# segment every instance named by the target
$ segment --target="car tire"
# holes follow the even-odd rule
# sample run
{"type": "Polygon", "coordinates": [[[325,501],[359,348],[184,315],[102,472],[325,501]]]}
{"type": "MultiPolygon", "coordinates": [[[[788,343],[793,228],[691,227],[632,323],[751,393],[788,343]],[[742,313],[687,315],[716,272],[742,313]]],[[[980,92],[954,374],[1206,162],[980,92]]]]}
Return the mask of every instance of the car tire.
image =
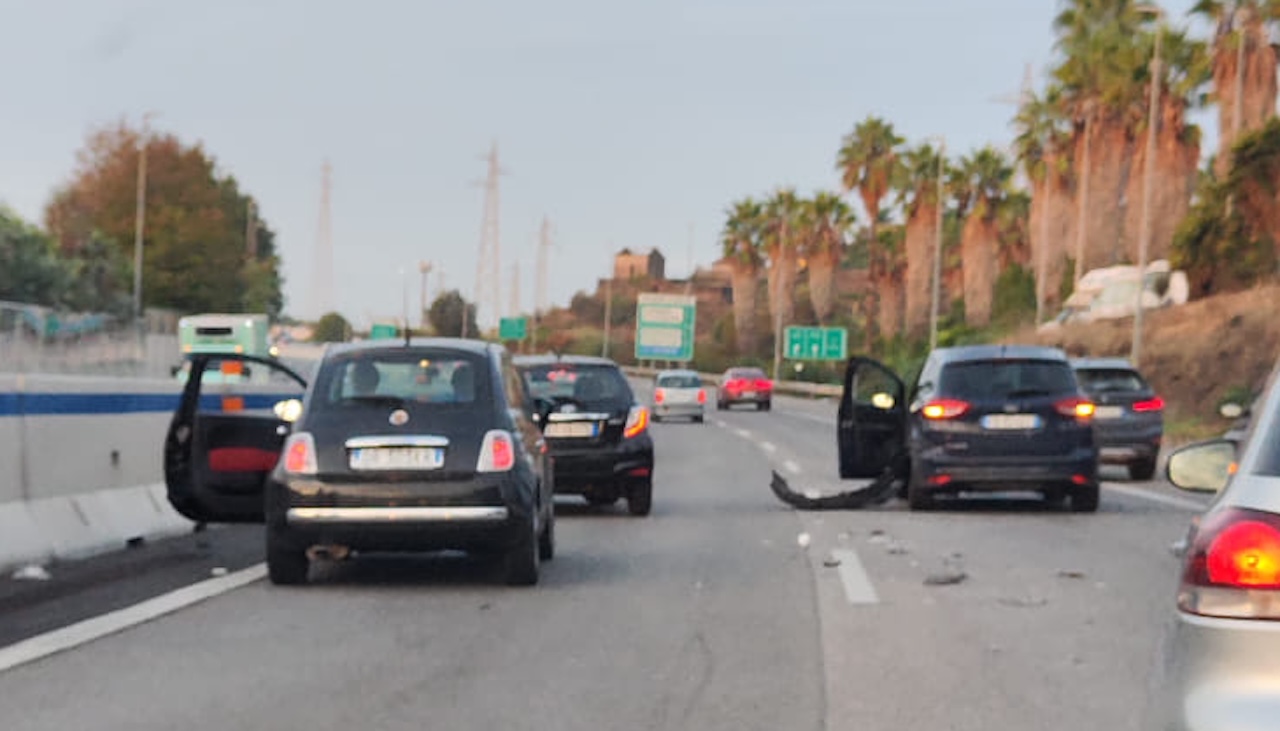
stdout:
{"type": "Polygon", "coordinates": [[[550,561],[554,559],[556,548],[555,521],[556,521],[554,507],[551,507],[547,512],[543,529],[539,537],[538,546],[539,559],[542,561],[550,561]]]}
{"type": "Polygon", "coordinates": [[[1131,480],[1140,481],[1150,481],[1156,475],[1157,465],[1156,459],[1151,458],[1134,461],[1128,465],[1128,473],[1131,480]]]}
{"type": "Polygon", "coordinates": [[[638,517],[648,516],[651,512],[652,502],[652,479],[646,479],[633,483],[629,488],[627,496],[628,508],[631,515],[638,517]]]}
{"type": "Polygon", "coordinates": [[[660,423],[662,420],[662,416],[656,413],[656,411],[652,414],[652,419],[654,423],[660,423]]]}
{"type": "Polygon", "coordinates": [[[693,417],[693,422],[698,424],[704,423],[705,419],[704,415],[697,415],[693,417]]]}
{"type": "Polygon", "coordinates": [[[266,559],[269,580],[272,584],[280,586],[291,585],[301,585],[307,583],[310,563],[305,550],[298,546],[284,535],[282,529],[269,526],[266,531],[266,559]]]}
{"type": "Polygon", "coordinates": [[[763,402],[763,410],[766,411],[771,411],[771,400],[770,400],[763,402]]]}
{"type": "Polygon", "coordinates": [[[508,548],[503,557],[503,565],[505,584],[512,586],[531,586],[537,584],[539,576],[540,560],[540,538],[536,529],[535,519],[531,516],[524,530],[515,543],[508,548]]]}
{"type": "Polygon", "coordinates": [[[1093,484],[1077,487],[1072,491],[1070,500],[1072,512],[1096,512],[1098,508],[1100,499],[1100,485],[1094,482],[1093,484]]]}
{"type": "Polygon", "coordinates": [[[930,490],[913,477],[907,480],[906,491],[906,496],[909,509],[913,511],[919,511],[932,509],[935,503],[934,498],[930,490]]]}

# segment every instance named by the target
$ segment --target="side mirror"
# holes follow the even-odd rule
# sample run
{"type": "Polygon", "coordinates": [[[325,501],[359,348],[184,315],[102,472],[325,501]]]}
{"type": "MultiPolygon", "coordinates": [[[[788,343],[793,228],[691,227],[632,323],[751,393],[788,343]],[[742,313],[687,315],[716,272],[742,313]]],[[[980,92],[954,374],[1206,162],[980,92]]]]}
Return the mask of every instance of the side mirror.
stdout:
{"type": "Polygon", "coordinates": [[[300,400],[296,399],[287,399],[276,403],[273,407],[273,411],[280,420],[290,423],[294,422],[300,417],[302,410],[302,404],[300,400]]]}
{"type": "Polygon", "coordinates": [[[533,413],[530,415],[532,420],[541,427],[545,427],[549,416],[555,409],[554,403],[544,398],[536,398],[533,402],[533,413]]]}
{"type": "Polygon", "coordinates": [[[1169,457],[1166,470],[1169,481],[1175,486],[1186,491],[1216,493],[1225,488],[1236,469],[1236,456],[1237,448],[1235,442],[1224,440],[1215,440],[1194,444],[1175,451],[1169,457]]]}
{"type": "Polygon", "coordinates": [[[891,410],[896,405],[896,401],[894,397],[887,393],[881,392],[873,395],[871,399],[872,406],[882,410],[891,410]]]}
{"type": "Polygon", "coordinates": [[[1219,413],[1223,418],[1232,420],[1240,418],[1247,415],[1247,411],[1242,405],[1232,402],[1228,402],[1221,405],[1219,409],[1219,413]]]}

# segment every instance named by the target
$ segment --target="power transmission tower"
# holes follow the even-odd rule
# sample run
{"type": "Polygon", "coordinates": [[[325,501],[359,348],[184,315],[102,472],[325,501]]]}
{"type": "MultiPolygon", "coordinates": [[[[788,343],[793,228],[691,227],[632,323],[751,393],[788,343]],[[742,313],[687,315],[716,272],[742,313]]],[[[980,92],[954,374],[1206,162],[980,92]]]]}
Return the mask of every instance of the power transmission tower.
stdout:
{"type": "Polygon", "coordinates": [[[314,298],[319,311],[318,316],[334,311],[333,304],[333,251],[331,221],[331,181],[332,167],[326,159],[322,166],[322,187],[316,253],[314,288],[314,298]]]}
{"type": "Polygon", "coordinates": [[[508,306],[508,317],[517,317],[521,314],[519,261],[517,260],[512,263],[511,270],[511,282],[509,296],[510,298],[508,306]]]}
{"type": "MultiPolygon", "coordinates": [[[[507,173],[499,164],[498,147],[495,140],[486,159],[488,163],[488,174],[483,184],[485,188],[482,229],[475,288],[476,319],[480,320],[486,314],[490,323],[501,315],[500,288],[501,259],[500,253],[499,204],[499,177],[507,173]]],[[[464,316],[464,337],[466,334],[466,320],[464,316]]],[[[477,335],[481,328],[476,322],[477,335]]]]}

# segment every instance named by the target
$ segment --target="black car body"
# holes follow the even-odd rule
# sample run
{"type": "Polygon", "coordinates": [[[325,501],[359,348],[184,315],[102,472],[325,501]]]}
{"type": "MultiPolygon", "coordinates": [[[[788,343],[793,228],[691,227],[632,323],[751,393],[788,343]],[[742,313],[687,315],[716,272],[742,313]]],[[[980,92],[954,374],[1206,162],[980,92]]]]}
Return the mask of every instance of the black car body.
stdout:
{"type": "Polygon", "coordinates": [[[1099,450],[1099,463],[1124,465],[1134,480],[1150,480],[1155,474],[1163,437],[1164,421],[1163,416],[1164,402],[1135,367],[1124,359],[1077,359],[1071,361],[1081,387],[1096,405],[1093,424],[1095,442],[1099,450]]]}
{"type": "Polygon", "coordinates": [[[245,356],[218,355],[223,365],[255,360],[254,368],[267,367],[292,389],[258,386],[258,393],[242,393],[253,386],[227,382],[207,383],[209,359],[197,355],[166,442],[165,465],[169,500],[185,517],[204,522],[265,522],[269,575],[274,583],[303,583],[315,546],[334,556],[352,551],[430,551],[448,549],[502,553],[509,584],[536,584],[540,562],[554,555],[554,504],[550,490],[552,468],[539,427],[525,414],[523,385],[502,346],[460,339],[427,339],[408,342],[376,341],[329,347],[309,385],[281,364],[245,356]]]}
{"type": "Polygon", "coordinates": [[[856,357],[848,362],[838,419],[839,468],[842,478],[882,477],[888,472],[902,481],[911,509],[928,508],[936,495],[986,491],[1035,490],[1051,498],[1070,497],[1073,510],[1096,511],[1098,500],[1097,454],[1091,427],[1092,403],[1084,397],[1064,352],[1054,348],[994,345],[935,349],[928,357],[909,394],[901,377],[879,362],[856,357]]]}
{"type": "Polygon", "coordinates": [[[530,399],[526,407],[533,418],[543,421],[543,433],[555,466],[554,493],[581,495],[591,504],[608,505],[626,497],[630,513],[639,516],[648,515],[651,509],[653,484],[654,448],[648,425],[650,416],[648,408],[639,404],[624,374],[613,360],[595,357],[545,355],[516,357],[515,363],[523,378],[530,399]]]}

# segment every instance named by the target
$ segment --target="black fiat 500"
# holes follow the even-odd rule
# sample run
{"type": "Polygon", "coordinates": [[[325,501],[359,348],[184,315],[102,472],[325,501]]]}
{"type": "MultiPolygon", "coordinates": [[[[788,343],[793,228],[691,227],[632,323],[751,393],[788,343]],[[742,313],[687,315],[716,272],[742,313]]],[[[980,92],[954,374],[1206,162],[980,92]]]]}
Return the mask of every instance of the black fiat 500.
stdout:
{"type": "Polygon", "coordinates": [[[613,360],[583,356],[550,356],[518,356],[515,363],[523,376],[530,399],[527,407],[532,417],[541,421],[549,450],[555,464],[555,493],[581,495],[593,505],[611,505],[622,497],[627,500],[630,514],[646,517],[651,510],[653,488],[654,446],[648,428],[650,414],[648,408],[639,403],[619,366],[613,360]]]}
{"type": "Polygon", "coordinates": [[[329,347],[309,384],[280,363],[246,356],[197,356],[166,441],[165,466],[169,500],[185,517],[204,522],[265,522],[269,579],[278,584],[305,583],[314,555],[342,557],[353,551],[428,551],[452,549],[501,554],[507,583],[529,585],[538,581],[540,561],[554,557],[554,511],[550,472],[540,428],[525,415],[523,385],[502,346],[460,339],[424,339],[402,344],[377,341],[329,347]],[[244,369],[251,364],[254,379],[210,377],[244,369]]]}

